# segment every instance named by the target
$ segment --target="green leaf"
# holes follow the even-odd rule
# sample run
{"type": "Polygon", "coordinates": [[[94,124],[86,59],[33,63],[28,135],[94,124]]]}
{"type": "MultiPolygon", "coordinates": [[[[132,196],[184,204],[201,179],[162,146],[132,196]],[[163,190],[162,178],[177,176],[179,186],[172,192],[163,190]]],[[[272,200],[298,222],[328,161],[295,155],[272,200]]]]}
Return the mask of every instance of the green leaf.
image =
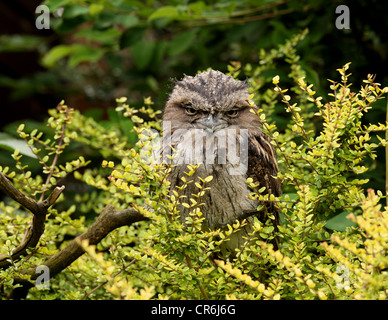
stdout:
{"type": "Polygon", "coordinates": [[[94,28],[99,29],[105,29],[110,27],[114,24],[115,18],[115,14],[112,12],[103,11],[96,17],[96,21],[94,23],[94,28]]]}
{"type": "Polygon", "coordinates": [[[76,15],[75,17],[68,19],[64,19],[60,20],[60,23],[56,24],[54,27],[55,31],[60,34],[66,34],[71,32],[74,30],[79,26],[89,20],[89,16],[85,14],[83,15],[76,15]]]}
{"type": "Polygon", "coordinates": [[[131,46],[139,42],[141,42],[143,36],[144,28],[142,27],[136,27],[127,30],[122,33],[120,40],[120,49],[123,49],[131,46]]]}
{"type": "Polygon", "coordinates": [[[5,133],[0,133],[0,148],[1,148],[13,151],[14,150],[19,150],[20,153],[29,157],[33,158],[37,158],[35,154],[31,151],[27,144],[24,140],[17,139],[5,133]]]}
{"type": "Polygon", "coordinates": [[[172,19],[178,16],[179,14],[179,12],[177,8],[172,6],[166,6],[158,9],[152,14],[149,16],[148,20],[150,21],[161,18],[168,18],[172,19]]]}
{"type": "Polygon", "coordinates": [[[10,35],[0,35],[0,52],[16,52],[14,51],[20,52],[36,50],[45,41],[43,37],[34,36],[28,35],[19,35],[14,34],[10,35]]]}
{"type": "Polygon", "coordinates": [[[139,69],[144,69],[151,61],[153,55],[154,47],[154,43],[152,42],[145,42],[141,41],[132,46],[131,49],[132,55],[135,61],[135,62],[139,69]]]}
{"type": "Polygon", "coordinates": [[[188,5],[189,10],[195,14],[199,16],[201,16],[204,10],[210,10],[211,8],[207,6],[204,2],[200,1],[199,1],[188,5]]]}
{"type": "Polygon", "coordinates": [[[114,23],[122,26],[126,28],[131,28],[137,25],[139,21],[138,17],[134,15],[130,14],[119,14],[115,16],[114,23]]]}
{"type": "Polygon", "coordinates": [[[121,14],[116,13],[103,11],[98,16],[96,21],[94,25],[94,28],[99,29],[103,29],[119,25],[125,28],[131,28],[137,25],[139,21],[138,17],[132,14],[128,13],[119,13],[121,14]]]}
{"type": "Polygon", "coordinates": [[[296,201],[298,198],[299,197],[297,193],[286,193],[281,195],[281,200],[284,201],[296,201]]]}
{"type": "Polygon", "coordinates": [[[110,29],[105,30],[83,29],[76,33],[75,37],[83,37],[87,39],[89,41],[98,42],[107,45],[115,45],[122,32],[119,30],[114,28],[110,28],[110,29]]]}
{"type": "Polygon", "coordinates": [[[348,219],[347,218],[347,217],[349,213],[347,212],[341,212],[341,213],[330,219],[326,221],[325,227],[331,230],[341,231],[345,231],[347,227],[357,226],[357,224],[348,219]]]}
{"type": "Polygon", "coordinates": [[[74,46],[64,45],[58,45],[45,54],[42,60],[42,63],[45,67],[50,68],[54,66],[58,60],[59,60],[67,56],[75,50],[74,46]]]}
{"type": "Polygon", "coordinates": [[[89,13],[91,16],[99,14],[104,8],[105,7],[101,4],[94,4],[94,3],[90,5],[89,9],[89,13]]]}
{"type": "MultiPolygon", "coordinates": [[[[69,64],[70,67],[73,67],[82,62],[96,62],[102,57],[105,52],[105,50],[101,48],[94,48],[84,45],[77,44],[69,46],[65,45],[60,45],[53,48],[43,57],[42,62],[43,65],[49,68],[54,66],[58,60],[70,55],[69,64]]],[[[112,34],[107,35],[112,37],[112,34]]]]}
{"type": "Polygon", "coordinates": [[[81,45],[77,45],[75,52],[72,54],[69,60],[69,65],[70,67],[74,67],[80,63],[83,62],[95,62],[99,60],[104,54],[105,50],[101,48],[94,48],[86,46],[81,45]]]}
{"type": "Polygon", "coordinates": [[[48,6],[50,10],[51,13],[60,7],[61,7],[65,5],[70,2],[72,1],[70,0],[46,0],[44,4],[48,6]]]}
{"type": "Polygon", "coordinates": [[[168,52],[170,56],[175,56],[180,54],[187,50],[192,44],[194,41],[196,37],[196,31],[194,30],[190,30],[188,31],[180,34],[174,37],[174,38],[169,44],[168,52]]]}
{"type": "Polygon", "coordinates": [[[71,19],[81,15],[85,15],[89,13],[89,9],[87,6],[75,5],[69,5],[71,6],[67,6],[64,11],[63,16],[64,19],[71,19]]]}

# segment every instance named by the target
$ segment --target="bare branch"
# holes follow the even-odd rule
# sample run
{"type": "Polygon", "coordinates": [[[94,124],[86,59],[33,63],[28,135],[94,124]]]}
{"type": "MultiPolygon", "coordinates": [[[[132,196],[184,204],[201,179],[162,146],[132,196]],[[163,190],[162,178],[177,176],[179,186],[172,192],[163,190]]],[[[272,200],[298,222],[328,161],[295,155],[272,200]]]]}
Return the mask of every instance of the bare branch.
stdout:
{"type": "Polygon", "coordinates": [[[37,204],[35,201],[28,197],[17,189],[9,180],[4,174],[0,172],[0,186],[3,191],[14,200],[29,210],[34,214],[39,211],[38,210],[37,204]]]}
{"type": "Polygon", "coordinates": [[[10,260],[14,261],[27,254],[27,249],[36,247],[44,231],[46,216],[48,212],[48,208],[52,206],[56,201],[65,188],[64,186],[60,187],[56,187],[47,199],[39,202],[37,202],[28,197],[20,191],[0,172],[0,186],[6,194],[26,208],[33,214],[33,217],[30,225],[26,231],[22,241],[17,247],[13,249],[11,257],[7,254],[0,255],[0,269],[8,268],[11,264],[10,260]]]}
{"type": "MultiPolygon", "coordinates": [[[[107,205],[97,219],[87,231],[74,239],[62,250],[47,260],[44,264],[49,267],[51,276],[54,276],[68,266],[82,255],[84,251],[80,244],[80,240],[89,240],[89,245],[96,245],[112,231],[117,228],[127,225],[130,225],[136,222],[143,221],[148,219],[132,208],[117,212],[112,205],[107,205]]],[[[34,280],[34,277],[30,278],[34,280]]]]}
{"type": "MultiPolygon", "coordinates": [[[[84,253],[84,251],[80,244],[80,240],[89,240],[89,245],[96,245],[106,236],[112,231],[117,228],[138,222],[148,220],[148,219],[132,208],[123,210],[118,212],[110,204],[104,208],[102,212],[95,222],[91,225],[87,231],[74,239],[63,249],[56,254],[52,256],[44,263],[50,270],[50,277],[54,276],[70,265],[84,253]]],[[[19,298],[25,298],[30,288],[34,286],[33,282],[22,279],[14,279],[14,283],[19,283],[23,287],[15,288],[10,297],[12,299],[19,298]]],[[[31,275],[31,279],[32,281],[36,280],[38,276],[35,269],[30,269],[24,273],[31,275]]]]}
{"type": "Polygon", "coordinates": [[[56,201],[65,188],[65,186],[60,186],[62,187],[56,187],[52,193],[51,193],[47,199],[43,201],[43,206],[47,209],[53,205],[56,201]]]}

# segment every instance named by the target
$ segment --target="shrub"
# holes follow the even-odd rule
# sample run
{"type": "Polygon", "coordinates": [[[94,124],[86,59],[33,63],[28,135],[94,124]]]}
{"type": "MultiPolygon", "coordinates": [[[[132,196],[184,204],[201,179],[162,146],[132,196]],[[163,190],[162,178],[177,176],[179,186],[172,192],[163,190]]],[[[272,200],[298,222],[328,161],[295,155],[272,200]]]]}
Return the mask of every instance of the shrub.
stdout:
{"type": "MultiPolygon", "coordinates": [[[[201,197],[207,190],[207,184],[213,177],[204,177],[196,195],[185,202],[192,212],[183,227],[177,207],[182,189],[169,194],[168,167],[152,160],[161,126],[160,111],[154,110],[150,98],[144,99],[144,107],[138,110],[129,106],[124,98],[117,99],[117,116],[112,116],[111,123],[101,123],[83,115],[62,103],[50,111],[48,133],[20,125],[17,131],[28,147],[13,151],[14,167],[1,167],[1,186],[9,196],[0,205],[0,284],[3,297],[35,299],[340,299],[387,298],[387,212],[380,211],[381,192],[368,191],[367,197],[363,188],[368,179],[358,177],[368,171],[368,160],[376,157],[376,149],[387,143],[378,133],[388,130],[385,124],[363,124],[363,117],[388,89],[382,89],[370,74],[358,92],[352,91],[349,81],[349,63],[339,69],[340,81],[331,81],[331,92],[325,97],[317,97],[312,84],[307,84],[294,46],[306,35],[302,33],[270,52],[262,52],[259,66],[245,65],[235,62],[228,67],[230,74],[237,78],[243,72],[250,81],[256,104],[261,107],[256,113],[277,149],[283,196],[269,198],[253,192],[250,197],[266,201],[274,201],[281,211],[281,222],[278,233],[281,245],[278,251],[263,239],[272,237],[273,227],[256,221],[254,227],[261,237],[260,241],[251,234],[250,245],[240,250],[232,262],[215,258],[221,244],[246,223],[237,221],[226,230],[202,231],[201,197]],[[284,89],[279,76],[268,76],[267,71],[273,69],[279,59],[290,64],[289,82],[293,83],[290,89],[284,89]],[[48,288],[33,286],[42,279],[35,269],[43,264],[49,267],[50,281],[48,288]],[[33,173],[23,161],[28,156],[41,166],[41,173],[33,173]],[[74,195],[63,189],[63,185],[79,192],[74,195]],[[258,275],[265,271],[268,277],[260,280],[258,275]],[[24,209],[29,209],[33,215],[31,227],[31,217],[24,209]],[[136,142],[128,127],[136,133],[136,142]],[[285,113],[284,121],[277,121],[285,113]],[[74,156],[82,151],[83,156],[74,156]]],[[[191,176],[197,167],[188,165],[187,176],[191,176]]]]}

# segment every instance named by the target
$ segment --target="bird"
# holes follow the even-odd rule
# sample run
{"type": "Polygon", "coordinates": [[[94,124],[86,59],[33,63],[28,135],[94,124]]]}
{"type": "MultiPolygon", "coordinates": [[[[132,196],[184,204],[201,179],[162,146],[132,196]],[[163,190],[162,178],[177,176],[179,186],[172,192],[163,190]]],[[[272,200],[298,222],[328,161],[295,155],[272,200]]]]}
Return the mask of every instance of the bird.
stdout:
{"type": "MultiPolygon", "coordinates": [[[[277,175],[279,170],[276,155],[276,150],[268,135],[263,132],[263,125],[256,112],[258,108],[250,99],[249,86],[246,81],[237,80],[221,71],[210,69],[192,76],[186,75],[180,80],[176,80],[166,102],[163,114],[163,128],[162,149],[164,161],[169,162],[171,167],[168,177],[171,193],[186,182],[187,186],[180,191],[182,202],[190,203],[189,198],[199,201],[193,196],[199,192],[198,183],[207,177],[213,177],[206,184],[207,189],[200,198],[203,217],[202,228],[206,230],[227,230],[227,226],[245,219],[246,223],[241,229],[231,234],[228,240],[223,242],[220,250],[223,256],[236,257],[236,249],[242,249],[246,242],[251,236],[255,217],[263,223],[270,222],[276,232],[279,221],[279,211],[274,201],[260,201],[249,196],[251,192],[261,190],[262,194],[272,194],[276,197],[281,196],[281,185],[277,175]],[[195,165],[195,172],[191,176],[187,175],[189,165],[195,165]],[[252,184],[246,183],[249,177],[252,184]]],[[[180,215],[183,223],[190,214],[189,206],[179,205],[180,215]]],[[[277,240],[272,242],[277,247],[277,240]]]]}

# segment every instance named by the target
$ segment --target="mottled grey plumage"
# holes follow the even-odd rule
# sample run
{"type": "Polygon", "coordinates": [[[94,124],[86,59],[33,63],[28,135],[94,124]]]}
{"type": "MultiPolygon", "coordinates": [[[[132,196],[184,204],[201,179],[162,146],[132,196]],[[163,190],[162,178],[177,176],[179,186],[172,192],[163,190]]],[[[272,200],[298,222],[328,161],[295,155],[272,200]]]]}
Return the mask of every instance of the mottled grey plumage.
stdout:
{"type": "MultiPolygon", "coordinates": [[[[181,177],[189,179],[183,172],[187,172],[188,158],[192,164],[202,163],[191,178],[195,182],[208,176],[213,176],[213,180],[205,186],[210,188],[201,199],[204,204],[201,208],[205,218],[203,228],[225,228],[227,224],[232,224],[237,220],[247,216],[248,225],[235,234],[227,241],[222,249],[233,253],[236,248],[241,248],[252,229],[253,218],[251,214],[256,212],[259,202],[251,200],[247,197],[252,190],[246,185],[246,179],[250,177],[261,187],[266,187],[265,193],[269,193],[279,196],[281,192],[279,181],[275,178],[278,171],[275,151],[268,137],[263,133],[261,124],[257,116],[250,111],[248,87],[245,82],[238,81],[218,71],[210,70],[194,77],[186,76],[180,81],[176,82],[175,86],[168,99],[163,118],[164,125],[163,152],[168,154],[172,146],[178,154],[176,158],[169,177],[172,189],[183,184],[181,177]],[[242,156],[238,160],[232,158],[228,152],[242,156]],[[214,154],[212,159],[208,154],[214,154]]],[[[255,214],[261,221],[265,222],[271,212],[274,226],[278,225],[278,214],[273,202],[265,202],[263,210],[255,214]]],[[[194,183],[190,183],[183,191],[184,201],[190,203],[189,199],[199,192],[194,183]]],[[[183,219],[189,215],[189,210],[182,205],[180,211],[183,219]]]]}

